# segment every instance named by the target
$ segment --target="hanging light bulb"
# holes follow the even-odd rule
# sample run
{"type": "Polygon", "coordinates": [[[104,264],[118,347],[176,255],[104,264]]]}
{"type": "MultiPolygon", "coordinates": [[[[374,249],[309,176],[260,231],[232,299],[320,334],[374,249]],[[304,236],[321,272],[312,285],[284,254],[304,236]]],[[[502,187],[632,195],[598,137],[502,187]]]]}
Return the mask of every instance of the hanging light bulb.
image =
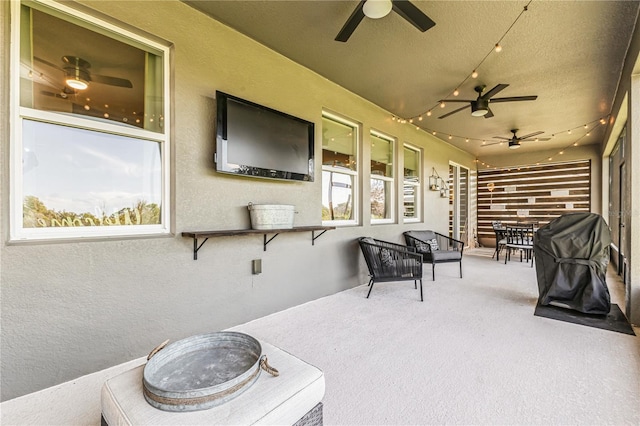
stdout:
{"type": "Polygon", "coordinates": [[[436,131],[433,131],[432,134],[435,135],[436,135],[436,131]]]}
{"type": "Polygon", "coordinates": [[[378,19],[383,17],[387,15],[391,12],[392,8],[392,4],[391,0],[367,0],[363,7],[363,11],[366,16],[373,19],[378,19]]]}
{"type": "Polygon", "coordinates": [[[497,52],[498,53],[502,51],[502,46],[498,43],[496,43],[495,48],[495,52],[497,52]]]}
{"type": "Polygon", "coordinates": [[[409,121],[409,123],[413,123],[413,119],[412,117],[409,121]]]}
{"type": "Polygon", "coordinates": [[[572,132],[572,130],[568,130],[568,134],[571,134],[572,132]]]}
{"type": "Polygon", "coordinates": [[[395,121],[396,119],[396,117],[394,116],[392,116],[392,120],[395,121]]]}
{"type": "Polygon", "coordinates": [[[450,141],[452,139],[452,135],[449,135],[448,138],[450,141]]]}
{"type": "Polygon", "coordinates": [[[424,120],[423,119],[422,115],[420,115],[418,119],[420,121],[424,120]]]}
{"type": "Polygon", "coordinates": [[[456,88],[453,93],[454,96],[458,96],[459,95],[459,91],[458,88],[456,88]]]}
{"type": "Polygon", "coordinates": [[[603,117],[602,119],[601,117],[600,122],[602,125],[606,124],[606,121],[603,117]]]}
{"type": "Polygon", "coordinates": [[[443,100],[440,104],[441,109],[442,108],[445,108],[446,105],[444,101],[443,100]]]}
{"type": "Polygon", "coordinates": [[[471,75],[472,79],[473,77],[474,79],[478,77],[478,72],[475,70],[474,69],[471,75]]]}
{"type": "Polygon", "coordinates": [[[465,142],[467,142],[468,144],[469,140],[468,137],[467,139],[466,137],[465,142]]]}
{"type": "Polygon", "coordinates": [[[590,132],[588,132],[587,131],[586,136],[590,136],[590,132]]]}
{"type": "Polygon", "coordinates": [[[428,111],[427,111],[426,115],[429,116],[433,115],[432,114],[431,110],[430,110],[428,111]]]}
{"type": "Polygon", "coordinates": [[[587,129],[588,127],[587,123],[586,125],[585,123],[584,128],[587,129]]]}

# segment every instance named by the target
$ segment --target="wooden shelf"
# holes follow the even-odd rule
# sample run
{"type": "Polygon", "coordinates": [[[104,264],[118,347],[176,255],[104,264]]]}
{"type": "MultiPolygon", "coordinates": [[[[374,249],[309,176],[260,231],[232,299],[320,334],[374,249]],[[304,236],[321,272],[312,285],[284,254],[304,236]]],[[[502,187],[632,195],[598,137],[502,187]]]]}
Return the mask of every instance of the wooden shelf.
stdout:
{"type": "Polygon", "coordinates": [[[335,229],[335,226],[302,226],[282,229],[276,229],[260,230],[254,229],[232,230],[204,231],[189,231],[180,233],[184,237],[193,238],[193,248],[194,260],[197,260],[197,253],[202,246],[209,238],[218,237],[263,234],[263,249],[265,252],[267,246],[275,237],[281,233],[296,232],[311,232],[312,240],[312,245],[314,245],[316,239],[323,235],[326,231],[335,229]],[[204,239],[199,245],[198,240],[204,238],[204,239]],[[273,234],[269,239],[268,234],[273,234]],[[316,235],[319,230],[320,232],[316,235]]]}

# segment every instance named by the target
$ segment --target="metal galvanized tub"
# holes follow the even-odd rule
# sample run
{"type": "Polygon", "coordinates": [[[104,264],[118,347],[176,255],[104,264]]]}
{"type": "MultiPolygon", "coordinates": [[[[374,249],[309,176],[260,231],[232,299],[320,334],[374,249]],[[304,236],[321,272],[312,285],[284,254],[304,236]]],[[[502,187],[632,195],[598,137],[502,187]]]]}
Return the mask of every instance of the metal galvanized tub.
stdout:
{"type": "Polygon", "coordinates": [[[251,228],[257,230],[282,229],[289,229],[293,228],[295,211],[295,206],[291,205],[277,204],[257,204],[249,203],[248,208],[250,214],[251,228]]]}
{"type": "Polygon", "coordinates": [[[215,332],[207,334],[192,336],[170,344],[165,347],[161,345],[150,353],[143,372],[143,387],[144,397],[150,405],[165,411],[184,412],[208,409],[231,400],[246,390],[258,379],[261,367],[275,376],[279,373],[268,365],[260,344],[256,339],[246,334],[237,332],[215,332]]]}

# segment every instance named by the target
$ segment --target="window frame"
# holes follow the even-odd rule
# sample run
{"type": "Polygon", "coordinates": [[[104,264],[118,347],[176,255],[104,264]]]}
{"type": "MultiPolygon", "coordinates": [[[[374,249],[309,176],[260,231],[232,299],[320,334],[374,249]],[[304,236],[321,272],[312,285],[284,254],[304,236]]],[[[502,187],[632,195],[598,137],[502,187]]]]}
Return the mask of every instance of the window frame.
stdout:
{"type": "Polygon", "coordinates": [[[171,235],[172,209],[170,185],[171,167],[171,136],[172,132],[171,119],[170,73],[171,49],[170,44],[164,44],[128,30],[91,14],[63,4],[36,0],[11,2],[11,10],[10,91],[10,190],[9,204],[10,242],[39,241],[66,241],[72,239],[110,239],[114,238],[171,235]],[[160,223],[151,225],[130,225],[24,228],[23,205],[24,201],[23,184],[23,124],[25,120],[75,128],[108,135],[123,136],[144,141],[159,143],[161,159],[161,198],[160,223]],[[91,31],[106,33],[112,38],[130,40],[132,45],[162,52],[162,82],[164,129],[163,133],[107,122],[99,121],[80,115],[74,115],[20,106],[20,53],[21,9],[23,5],[57,16],[61,14],[70,17],[70,21],[79,20],[86,24],[91,31]]]}
{"type": "MultiPolygon", "coordinates": [[[[391,150],[393,157],[391,160],[392,177],[371,174],[371,158],[369,162],[370,182],[370,189],[372,186],[370,181],[377,180],[382,181],[389,185],[390,191],[391,193],[386,197],[389,201],[390,218],[373,218],[372,214],[369,219],[372,225],[396,223],[397,199],[396,195],[397,191],[396,187],[397,185],[397,139],[381,132],[371,129],[370,132],[370,136],[385,140],[391,144],[391,150]]],[[[373,139],[370,139],[370,143],[369,147],[371,153],[373,146],[373,139]]],[[[370,196],[369,200],[370,210],[372,205],[370,196]]]]}
{"type": "MultiPolygon", "coordinates": [[[[324,110],[322,112],[322,118],[334,121],[343,125],[351,127],[356,132],[355,139],[355,146],[356,170],[354,170],[338,167],[325,165],[322,151],[321,153],[322,163],[321,171],[322,183],[324,185],[324,172],[334,173],[351,176],[354,184],[352,190],[353,201],[352,208],[353,213],[352,215],[353,219],[349,220],[322,220],[323,226],[335,226],[339,227],[354,226],[360,225],[360,197],[361,163],[360,159],[361,131],[361,125],[355,121],[324,110]]],[[[321,189],[321,196],[324,196],[324,194],[321,189]]]]}
{"type": "Polygon", "coordinates": [[[417,223],[422,221],[422,203],[423,171],[422,167],[423,163],[423,149],[405,142],[402,147],[403,151],[402,159],[403,157],[403,174],[402,179],[403,197],[404,195],[404,187],[408,185],[414,187],[414,209],[416,213],[415,217],[406,217],[404,214],[405,211],[404,206],[404,200],[402,203],[402,211],[401,216],[403,220],[403,223],[417,223]],[[417,156],[418,162],[417,168],[418,176],[417,182],[409,182],[405,180],[404,171],[404,162],[405,158],[404,153],[404,149],[408,149],[415,152],[417,156]]]}

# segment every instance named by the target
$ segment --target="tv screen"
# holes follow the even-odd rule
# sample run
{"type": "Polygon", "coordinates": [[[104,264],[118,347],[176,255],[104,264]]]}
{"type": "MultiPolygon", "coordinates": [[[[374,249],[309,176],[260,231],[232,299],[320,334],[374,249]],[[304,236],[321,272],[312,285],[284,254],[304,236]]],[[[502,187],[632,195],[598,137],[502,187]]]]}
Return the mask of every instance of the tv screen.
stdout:
{"type": "Polygon", "coordinates": [[[289,180],[314,181],[314,123],[236,97],[222,92],[216,91],[217,107],[216,150],[214,160],[218,172],[247,176],[289,180]]]}

